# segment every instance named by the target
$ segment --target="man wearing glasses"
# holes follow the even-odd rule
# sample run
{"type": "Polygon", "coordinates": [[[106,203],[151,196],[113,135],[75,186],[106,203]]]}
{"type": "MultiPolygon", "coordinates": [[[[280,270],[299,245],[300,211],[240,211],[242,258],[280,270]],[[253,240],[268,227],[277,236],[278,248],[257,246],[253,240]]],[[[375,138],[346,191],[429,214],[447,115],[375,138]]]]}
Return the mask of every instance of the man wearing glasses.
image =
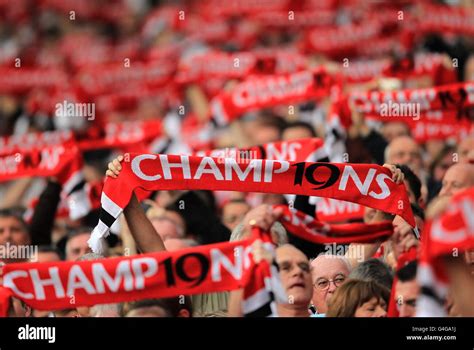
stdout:
{"type": "Polygon", "coordinates": [[[313,291],[312,302],[315,314],[325,314],[327,311],[327,303],[339,286],[343,284],[350,274],[350,266],[343,256],[325,254],[321,254],[311,262],[312,270],[313,291]]]}

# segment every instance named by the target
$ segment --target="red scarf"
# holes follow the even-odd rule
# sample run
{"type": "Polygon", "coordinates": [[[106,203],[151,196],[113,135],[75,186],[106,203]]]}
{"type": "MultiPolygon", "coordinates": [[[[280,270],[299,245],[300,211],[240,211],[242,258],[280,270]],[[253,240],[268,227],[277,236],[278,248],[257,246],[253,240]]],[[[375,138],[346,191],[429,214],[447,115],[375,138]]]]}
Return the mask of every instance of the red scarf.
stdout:
{"type": "Polygon", "coordinates": [[[295,103],[317,99],[328,96],[331,87],[333,83],[332,77],[324,70],[318,70],[314,71],[305,71],[289,74],[267,76],[258,78],[249,79],[236,85],[230,92],[223,92],[214,98],[211,102],[211,108],[216,122],[220,125],[226,125],[244,113],[254,110],[289,103],[295,103]]]}
{"type": "Polygon", "coordinates": [[[32,68],[22,67],[22,69],[5,67],[0,67],[0,93],[6,93],[23,94],[28,92],[34,88],[48,88],[63,87],[68,85],[68,76],[63,69],[53,68],[32,68]]]}
{"type": "Polygon", "coordinates": [[[448,138],[453,137],[460,139],[466,137],[474,131],[474,123],[468,119],[469,116],[453,110],[438,110],[421,113],[416,121],[412,116],[405,117],[401,116],[395,116],[385,117],[378,115],[367,115],[366,119],[375,120],[385,122],[394,122],[396,121],[405,123],[410,127],[413,138],[420,143],[424,143],[430,140],[444,140],[448,138]]]}
{"type": "Polygon", "coordinates": [[[143,144],[149,142],[163,134],[163,129],[161,120],[148,120],[144,121],[128,121],[117,123],[106,123],[103,129],[103,134],[90,134],[78,141],[79,146],[82,151],[105,148],[124,148],[143,144]]]}
{"type": "Polygon", "coordinates": [[[457,34],[474,35],[474,24],[471,18],[474,18],[474,12],[472,8],[457,6],[450,6],[430,4],[422,4],[420,15],[417,19],[418,21],[418,30],[425,32],[435,32],[457,34]]]}
{"type": "Polygon", "coordinates": [[[283,210],[283,215],[281,222],[287,230],[301,238],[314,243],[321,244],[334,243],[338,244],[361,243],[366,243],[373,242],[377,240],[384,240],[393,234],[393,227],[390,221],[374,224],[355,223],[343,224],[330,224],[322,222],[313,217],[296,210],[292,210],[285,206],[280,206],[283,210]]]}
{"type": "Polygon", "coordinates": [[[85,93],[91,96],[109,93],[111,91],[118,91],[125,86],[137,88],[141,86],[156,87],[164,86],[170,80],[175,69],[175,65],[171,62],[160,60],[147,62],[141,61],[130,63],[130,67],[124,66],[124,63],[114,63],[102,65],[95,65],[81,69],[78,74],[77,84],[83,89],[85,93]]]}
{"type": "MultiPolygon", "coordinates": [[[[123,302],[151,298],[164,298],[182,295],[228,291],[244,287],[250,283],[246,293],[250,296],[260,291],[264,285],[256,280],[260,278],[271,278],[278,280],[278,274],[271,270],[267,262],[255,264],[251,255],[251,244],[258,238],[268,242],[269,238],[258,229],[254,229],[252,238],[244,241],[230,242],[188,248],[173,252],[161,252],[125,257],[76,262],[31,263],[8,264],[3,267],[3,288],[0,288],[0,311],[6,316],[8,296],[17,297],[35,309],[42,310],[52,310],[83,306],[90,306],[98,304],[123,302]],[[256,275],[251,274],[256,268],[260,272],[256,275]]],[[[264,300],[244,300],[251,310],[258,309],[271,300],[269,296],[264,300]]],[[[271,293],[273,289],[268,289],[263,292],[271,293]]]]}
{"type": "Polygon", "coordinates": [[[66,142],[66,143],[32,150],[25,152],[20,152],[2,156],[0,158],[0,182],[7,181],[23,177],[32,176],[40,177],[53,176],[58,176],[64,184],[82,167],[79,156],[79,151],[74,142],[66,142]]]}
{"type": "Polygon", "coordinates": [[[448,287],[448,277],[441,257],[453,254],[454,248],[458,252],[460,259],[465,251],[474,249],[474,228],[472,222],[472,216],[474,212],[474,187],[472,187],[453,196],[445,212],[438,217],[426,224],[424,232],[422,236],[422,248],[420,262],[418,268],[417,278],[421,288],[421,293],[418,303],[417,316],[425,317],[445,316],[444,300],[446,296],[448,287]]]}
{"type": "Polygon", "coordinates": [[[363,218],[364,212],[364,206],[354,203],[327,198],[321,198],[323,197],[317,199],[316,208],[316,212],[315,214],[318,219],[325,222],[333,222],[342,221],[350,219],[359,219],[363,218]]]}
{"type": "Polygon", "coordinates": [[[361,42],[368,42],[376,38],[381,34],[382,24],[380,20],[374,18],[363,22],[360,24],[352,24],[341,26],[324,27],[312,29],[311,31],[307,32],[306,39],[306,47],[308,51],[322,53],[329,55],[339,55],[343,54],[356,53],[361,42]]]}
{"type": "Polygon", "coordinates": [[[40,133],[30,133],[19,135],[15,135],[4,137],[0,137],[0,155],[5,155],[12,154],[16,152],[27,152],[35,149],[39,149],[50,146],[54,146],[73,140],[73,135],[71,131],[47,131],[40,133]]]}
{"type": "Polygon", "coordinates": [[[178,84],[187,84],[195,82],[202,84],[206,80],[216,78],[227,79],[241,79],[250,75],[273,74],[284,74],[293,73],[306,68],[306,58],[296,52],[283,51],[283,50],[261,51],[237,52],[230,54],[225,52],[217,51],[208,52],[189,57],[180,62],[175,80],[178,84]]]}
{"type": "Polygon", "coordinates": [[[21,135],[15,135],[7,137],[0,137],[0,155],[29,152],[34,150],[41,152],[48,147],[59,146],[67,143],[67,148],[76,140],[80,151],[87,151],[105,148],[120,148],[125,149],[131,146],[145,144],[158,137],[163,135],[163,131],[162,120],[144,120],[117,122],[109,122],[94,128],[89,129],[85,135],[75,134],[70,131],[47,131],[39,133],[29,133],[21,135]]]}
{"type": "Polygon", "coordinates": [[[415,104],[419,102],[421,111],[434,110],[456,110],[460,108],[474,105],[474,83],[459,83],[429,88],[387,91],[352,92],[350,96],[358,110],[365,113],[380,113],[382,103],[392,103],[396,104],[405,103],[415,104]]]}
{"type": "Polygon", "coordinates": [[[24,177],[42,177],[55,176],[62,187],[61,196],[63,200],[67,201],[69,208],[69,212],[74,219],[86,215],[81,209],[86,194],[84,191],[84,177],[82,171],[82,158],[76,143],[73,141],[69,141],[62,144],[40,148],[34,148],[25,152],[21,152],[0,156],[0,183],[24,177]]]}
{"type": "Polygon", "coordinates": [[[261,240],[265,249],[271,253],[273,260],[270,262],[264,259],[257,264],[253,264],[249,272],[250,277],[244,289],[242,304],[242,312],[245,317],[249,317],[278,316],[276,303],[288,304],[288,297],[282,286],[279,274],[279,269],[275,259],[275,253],[274,244],[268,234],[264,234],[260,229],[254,227],[253,234],[253,238],[261,240]]]}
{"type": "Polygon", "coordinates": [[[326,157],[327,155],[324,149],[324,140],[317,138],[309,138],[290,141],[282,141],[265,144],[260,146],[256,146],[245,149],[232,148],[228,149],[219,149],[210,151],[198,152],[195,154],[198,156],[206,156],[216,158],[231,158],[236,160],[265,159],[284,161],[295,162],[317,161],[326,157]]]}
{"type": "Polygon", "coordinates": [[[89,243],[93,251],[102,251],[102,238],[106,236],[110,227],[128,203],[134,190],[140,188],[150,191],[159,190],[192,190],[196,189],[217,190],[236,190],[247,192],[256,192],[321,196],[354,202],[388,212],[400,215],[415,228],[415,223],[404,184],[397,185],[392,181],[389,170],[378,165],[360,164],[316,163],[297,163],[255,159],[238,163],[235,159],[218,159],[207,157],[168,155],[131,154],[126,156],[119,179],[107,178],[105,182],[101,200],[102,208],[99,223],[92,233],[89,243]]]}

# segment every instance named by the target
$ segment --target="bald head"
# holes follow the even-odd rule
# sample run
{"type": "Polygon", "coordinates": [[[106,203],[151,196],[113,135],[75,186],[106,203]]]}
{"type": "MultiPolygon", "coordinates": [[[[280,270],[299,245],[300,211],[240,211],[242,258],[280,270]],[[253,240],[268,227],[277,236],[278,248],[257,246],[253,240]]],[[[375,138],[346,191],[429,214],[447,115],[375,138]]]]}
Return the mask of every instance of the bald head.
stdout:
{"type": "Polygon", "coordinates": [[[395,138],[390,142],[385,151],[385,162],[391,164],[404,164],[409,166],[418,176],[422,167],[421,149],[414,139],[408,136],[400,136],[395,138]]]}
{"type": "Polygon", "coordinates": [[[350,266],[347,260],[342,256],[327,254],[321,254],[311,262],[312,274],[312,280],[314,287],[313,292],[312,301],[318,313],[325,313],[327,310],[327,303],[338,287],[337,285],[344,281],[350,273],[350,266]]]}
{"type": "Polygon", "coordinates": [[[439,194],[441,196],[451,196],[461,191],[470,187],[474,186],[474,164],[464,163],[457,163],[459,164],[452,165],[446,172],[442,182],[442,187],[439,194]]]}
{"type": "MultiPolygon", "coordinates": [[[[463,139],[459,144],[457,148],[457,152],[459,156],[459,162],[462,163],[468,163],[469,161],[469,155],[471,152],[471,156],[473,154],[474,150],[474,137],[470,137],[463,139]]],[[[474,156],[470,157],[474,160],[474,156]]]]}

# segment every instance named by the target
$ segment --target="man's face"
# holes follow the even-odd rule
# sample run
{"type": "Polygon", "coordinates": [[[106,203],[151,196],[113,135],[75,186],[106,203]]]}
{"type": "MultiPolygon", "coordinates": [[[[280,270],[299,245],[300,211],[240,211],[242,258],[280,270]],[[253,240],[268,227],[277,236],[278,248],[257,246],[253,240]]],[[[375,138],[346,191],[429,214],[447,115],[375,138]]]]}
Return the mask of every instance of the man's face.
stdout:
{"type": "Polygon", "coordinates": [[[470,164],[455,164],[448,169],[443,179],[442,183],[442,187],[439,194],[441,196],[451,196],[474,185],[474,165],[470,164]]]}
{"type": "Polygon", "coordinates": [[[182,238],[176,223],[166,217],[158,217],[160,218],[155,218],[151,220],[152,224],[158,233],[161,237],[163,241],[170,239],[182,238]]]}
{"type": "Polygon", "coordinates": [[[162,307],[156,306],[148,306],[150,307],[145,307],[134,309],[128,312],[126,316],[127,317],[169,317],[168,313],[162,307]]]}
{"type": "Polygon", "coordinates": [[[224,225],[232,231],[243,219],[246,213],[250,210],[250,206],[245,203],[235,202],[231,202],[226,204],[223,209],[223,213],[222,217],[224,225]]]}
{"type": "Polygon", "coordinates": [[[30,244],[30,239],[27,231],[23,224],[16,218],[12,216],[13,217],[0,217],[0,245],[3,245],[7,243],[14,245],[26,245],[30,244]]]}
{"type": "Polygon", "coordinates": [[[301,306],[303,305],[308,306],[310,302],[313,288],[312,285],[310,269],[310,265],[306,256],[298,249],[290,245],[284,245],[276,249],[276,261],[279,267],[281,281],[288,297],[288,304],[295,304],[301,306]]]}
{"type": "Polygon", "coordinates": [[[420,149],[418,145],[414,140],[409,137],[402,136],[394,139],[389,146],[390,148],[389,159],[387,159],[387,163],[394,164],[403,164],[411,167],[416,174],[418,174],[422,168],[422,162],[421,153],[420,149]]]}
{"type": "Polygon", "coordinates": [[[364,223],[368,224],[372,222],[376,214],[377,210],[373,208],[367,207],[365,207],[364,210],[364,215],[363,217],[364,223]]]}
{"type": "Polygon", "coordinates": [[[467,163],[469,161],[469,157],[468,156],[470,151],[474,150],[474,138],[470,138],[464,139],[459,145],[457,152],[459,155],[459,162],[463,163],[467,163]]]}
{"type": "Polygon", "coordinates": [[[48,262],[55,262],[60,261],[60,258],[58,254],[54,252],[39,252],[33,256],[30,260],[32,262],[41,262],[39,263],[48,262]]]}
{"type": "Polygon", "coordinates": [[[313,137],[311,131],[304,127],[295,127],[297,126],[285,129],[282,136],[282,140],[285,141],[297,140],[302,139],[309,138],[313,137]]]}
{"type": "Polygon", "coordinates": [[[187,248],[190,246],[186,244],[185,240],[181,239],[170,238],[164,241],[164,243],[165,247],[167,251],[176,251],[187,248]]]}
{"type": "Polygon", "coordinates": [[[397,137],[401,136],[405,136],[409,135],[408,129],[406,125],[404,123],[398,122],[388,122],[390,123],[385,123],[382,129],[382,134],[387,141],[388,142],[390,142],[397,137]]]}
{"type": "Polygon", "coordinates": [[[254,144],[259,145],[278,141],[280,138],[280,133],[279,129],[273,126],[266,125],[258,123],[252,124],[252,128],[254,126],[254,130],[251,130],[251,134],[252,140],[254,144]]]}
{"type": "Polygon", "coordinates": [[[395,297],[395,301],[399,309],[399,313],[400,317],[414,317],[416,309],[416,301],[419,294],[419,286],[415,278],[414,280],[404,282],[398,281],[396,285],[395,297]]]}
{"type": "Polygon", "coordinates": [[[327,313],[327,304],[329,300],[333,295],[336,290],[345,280],[349,274],[349,269],[345,262],[340,258],[329,255],[319,255],[312,263],[312,281],[314,286],[313,290],[312,301],[318,312],[319,313],[327,313]]]}
{"type": "Polygon", "coordinates": [[[441,182],[445,175],[447,171],[453,164],[453,158],[452,154],[447,154],[434,169],[433,173],[434,179],[441,182]]]}
{"type": "Polygon", "coordinates": [[[87,242],[90,237],[90,232],[84,232],[69,239],[66,246],[66,261],[76,261],[80,257],[85,254],[89,253],[91,251],[87,243],[87,242]]]}

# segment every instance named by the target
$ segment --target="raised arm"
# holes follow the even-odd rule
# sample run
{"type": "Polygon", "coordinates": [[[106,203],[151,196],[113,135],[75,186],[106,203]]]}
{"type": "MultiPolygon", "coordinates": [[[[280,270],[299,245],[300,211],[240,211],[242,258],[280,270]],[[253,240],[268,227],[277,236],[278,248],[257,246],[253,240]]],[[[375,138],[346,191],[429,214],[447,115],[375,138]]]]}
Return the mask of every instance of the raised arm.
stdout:
{"type": "MultiPolygon", "coordinates": [[[[157,252],[166,250],[162,239],[146,215],[136,196],[133,194],[129,203],[124,210],[124,214],[131,234],[141,252],[146,253],[157,252]]],[[[122,169],[120,162],[123,161],[123,156],[120,156],[109,163],[106,175],[112,177],[116,178],[122,169]]]]}

